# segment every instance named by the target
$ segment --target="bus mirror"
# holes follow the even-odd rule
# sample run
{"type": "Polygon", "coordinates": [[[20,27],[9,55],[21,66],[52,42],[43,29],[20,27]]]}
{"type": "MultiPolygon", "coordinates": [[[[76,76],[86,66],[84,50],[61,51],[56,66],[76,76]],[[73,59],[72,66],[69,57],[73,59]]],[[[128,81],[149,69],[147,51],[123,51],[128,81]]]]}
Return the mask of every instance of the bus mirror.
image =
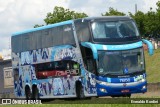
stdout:
{"type": "Polygon", "coordinates": [[[151,42],[145,39],[142,39],[143,43],[147,44],[148,48],[149,55],[153,55],[154,51],[154,50],[153,46],[151,42]]]}

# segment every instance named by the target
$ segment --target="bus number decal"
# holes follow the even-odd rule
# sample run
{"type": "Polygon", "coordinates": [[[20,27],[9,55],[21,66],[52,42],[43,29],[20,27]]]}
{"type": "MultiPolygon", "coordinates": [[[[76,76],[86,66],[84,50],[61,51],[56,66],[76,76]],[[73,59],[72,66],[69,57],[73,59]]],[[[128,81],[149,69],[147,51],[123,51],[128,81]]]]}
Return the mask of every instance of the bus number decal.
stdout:
{"type": "Polygon", "coordinates": [[[79,74],[79,70],[77,68],[76,70],[72,70],[60,71],[56,71],[56,75],[54,76],[58,76],[71,75],[78,75],[79,74]]]}
{"type": "Polygon", "coordinates": [[[122,82],[130,82],[130,78],[127,78],[123,79],[119,79],[121,83],[122,82]]]}

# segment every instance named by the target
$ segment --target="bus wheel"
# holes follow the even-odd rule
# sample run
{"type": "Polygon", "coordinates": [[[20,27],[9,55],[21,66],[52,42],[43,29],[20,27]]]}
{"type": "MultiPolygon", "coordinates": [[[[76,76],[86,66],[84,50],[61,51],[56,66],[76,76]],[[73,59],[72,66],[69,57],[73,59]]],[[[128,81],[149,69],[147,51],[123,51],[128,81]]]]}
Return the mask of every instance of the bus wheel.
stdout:
{"type": "Polygon", "coordinates": [[[126,94],[124,95],[123,96],[123,97],[127,97],[130,98],[131,96],[131,94],[126,94]]]}
{"type": "Polygon", "coordinates": [[[131,94],[127,94],[126,96],[130,98],[131,96],[131,94]]]}
{"type": "Polygon", "coordinates": [[[32,97],[34,100],[38,100],[39,98],[39,94],[38,89],[35,85],[32,89],[32,97]]]}
{"type": "Polygon", "coordinates": [[[26,85],[25,90],[26,100],[30,100],[31,98],[31,91],[28,85],[27,87],[26,85]]]}
{"type": "Polygon", "coordinates": [[[76,84],[76,94],[78,99],[82,99],[86,96],[84,96],[84,92],[82,84],[79,82],[76,84]]]}

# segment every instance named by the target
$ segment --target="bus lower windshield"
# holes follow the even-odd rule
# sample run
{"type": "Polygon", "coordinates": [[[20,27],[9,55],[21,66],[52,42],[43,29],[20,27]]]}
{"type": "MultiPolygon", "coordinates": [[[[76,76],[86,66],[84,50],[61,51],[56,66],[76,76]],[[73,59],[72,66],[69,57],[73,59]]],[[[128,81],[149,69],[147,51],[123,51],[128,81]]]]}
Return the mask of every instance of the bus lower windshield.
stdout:
{"type": "Polygon", "coordinates": [[[139,32],[138,31],[134,21],[132,20],[128,20],[126,21],[116,21],[112,22],[106,21],[93,22],[92,25],[92,30],[94,39],[115,38],[122,38],[131,37],[135,37],[139,36],[139,32]]]}
{"type": "Polygon", "coordinates": [[[144,70],[144,62],[143,49],[133,49],[135,50],[119,51],[99,51],[98,53],[99,57],[98,64],[98,74],[100,75],[104,75],[104,76],[108,74],[111,75],[122,75],[129,74],[137,72],[140,72],[144,70]]]}

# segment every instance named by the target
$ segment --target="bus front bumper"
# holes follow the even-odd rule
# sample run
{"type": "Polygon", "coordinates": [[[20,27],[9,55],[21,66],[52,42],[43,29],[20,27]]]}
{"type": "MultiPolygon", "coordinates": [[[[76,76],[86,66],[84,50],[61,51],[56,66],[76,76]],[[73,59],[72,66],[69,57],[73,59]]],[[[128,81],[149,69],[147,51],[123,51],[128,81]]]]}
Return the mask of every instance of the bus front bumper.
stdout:
{"type": "Polygon", "coordinates": [[[142,81],[138,82],[124,83],[106,83],[108,84],[101,83],[97,83],[97,95],[100,96],[109,96],[120,95],[124,95],[136,93],[143,93],[147,92],[147,82],[145,81],[142,82],[142,81]]]}

